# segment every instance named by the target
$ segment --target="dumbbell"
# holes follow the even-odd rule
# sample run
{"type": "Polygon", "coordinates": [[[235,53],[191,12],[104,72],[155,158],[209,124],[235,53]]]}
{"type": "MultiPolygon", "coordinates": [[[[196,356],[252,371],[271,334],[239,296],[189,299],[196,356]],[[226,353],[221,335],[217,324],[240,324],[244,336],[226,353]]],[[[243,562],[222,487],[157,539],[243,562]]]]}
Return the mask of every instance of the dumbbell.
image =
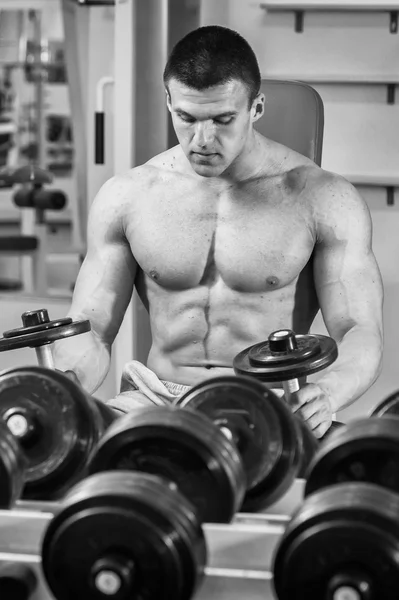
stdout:
{"type": "MultiPolygon", "coordinates": [[[[320,371],[331,365],[338,356],[338,350],[336,342],[330,337],[317,334],[295,334],[291,329],[282,329],[270,334],[268,340],[249,347],[240,352],[233,360],[233,367],[236,374],[250,376],[265,383],[272,384],[281,381],[284,391],[284,398],[288,404],[292,404],[292,396],[300,390],[299,378],[303,378],[320,371]]],[[[344,424],[334,420],[331,427],[322,438],[323,442],[336,428],[340,428],[344,424]]]]}
{"type": "Polygon", "coordinates": [[[307,474],[307,480],[304,494],[308,495],[322,488],[339,483],[353,481],[363,481],[376,484],[399,493],[399,430],[397,418],[399,411],[399,393],[394,393],[377,405],[373,410],[370,417],[357,419],[347,424],[345,428],[335,431],[321,447],[309,467],[307,474]]]}
{"type": "Polygon", "coordinates": [[[104,471],[127,470],[155,475],[175,484],[181,493],[192,503],[201,522],[230,522],[240,507],[244,496],[246,479],[244,469],[239,455],[231,441],[204,414],[171,406],[148,405],[139,407],[120,417],[110,426],[98,443],[88,466],[88,472],[92,474],[104,471]]]}
{"type": "Polygon", "coordinates": [[[94,474],[81,481],[71,488],[62,501],[60,510],[49,523],[44,535],[42,545],[42,568],[47,584],[56,600],[98,600],[111,598],[118,600],[190,600],[202,581],[207,560],[207,549],[203,530],[191,503],[182,495],[174,484],[152,474],[121,470],[94,474]]]}
{"type": "Polygon", "coordinates": [[[12,434],[6,424],[0,420],[0,509],[10,509],[15,505],[16,501],[20,499],[25,482],[27,462],[23,452],[17,440],[12,434]]]}
{"type": "Polygon", "coordinates": [[[399,493],[399,430],[397,418],[385,416],[381,418],[371,417],[358,419],[349,423],[345,427],[334,432],[319,449],[309,466],[304,492],[306,496],[325,487],[346,482],[364,482],[373,483],[399,493]]]}
{"type": "Polygon", "coordinates": [[[397,600],[399,584],[399,495],[386,488],[370,483],[357,482],[336,484],[318,491],[308,496],[301,507],[297,510],[276,547],[272,565],[274,590],[277,600],[397,600]]]}
{"type": "Polygon", "coordinates": [[[235,447],[242,461],[246,474],[246,490],[241,510],[248,512],[260,511],[272,505],[290,488],[295,478],[304,476],[307,467],[318,447],[318,443],[307,425],[293,414],[286,405],[263,383],[250,377],[237,375],[238,376],[223,376],[202,382],[184,394],[177,400],[175,405],[181,408],[188,408],[206,415],[227,437],[235,447]]]}
{"type": "Polygon", "coordinates": [[[61,372],[37,366],[11,368],[0,373],[0,422],[4,423],[17,441],[25,460],[24,483],[22,498],[33,500],[54,500],[60,498],[68,487],[85,475],[88,461],[97,443],[107,428],[116,417],[114,411],[99,401],[85,393],[82,387],[61,372]]]}
{"type": "Polygon", "coordinates": [[[397,417],[384,416],[359,419],[348,424],[345,429],[335,431],[320,448],[309,468],[304,492],[305,500],[289,524],[277,549],[274,561],[274,583],[278,600],[298,599],[339,600],[371,600],[383,598],[389,600],[396,598],[399,581],[399,561],[397,557],[399,542],[399,433],[397,417]]]}
{"type": "Polygon", "coordinates": [[[141,407],[119,418],[107,431],[98,444],[89,466],[90,473],[109,470],[126,469],[151,473],[173,481],[182,493],[193,503],[202,522],[230,522],[238,510],[255,511],[271,505],[288,490],[304,463],[308,463],[317,443],[309,431],[309,446],[305,443],[299,424],[290,410],[276,395],[263,384],[248,377],[228,376],[205,381],[184,394],[173,407],[141,407]]]}
{"type": "Polygon", "coordinates": [[[370,415],[370,416],[374,417],[393,416],[399,416],[399,392],[397,391],[391,394],[376,406],[375,406],[370,415]]]}
{"type": "Polygon", "coordinates": [[[91,328],[89,320],[77,321],[74,322],[71,318],[63,318],[56,320],[50,321],[47,309],[40,309],[33,311],[29,311],[22,314],[23,327],[11,330],[5,331],[0,339],[0,352],[29,347],[35,348],[39,366],[55,369],[52,351],[52,345],[55,341],[84,333],[90,331],[91,328]]]}

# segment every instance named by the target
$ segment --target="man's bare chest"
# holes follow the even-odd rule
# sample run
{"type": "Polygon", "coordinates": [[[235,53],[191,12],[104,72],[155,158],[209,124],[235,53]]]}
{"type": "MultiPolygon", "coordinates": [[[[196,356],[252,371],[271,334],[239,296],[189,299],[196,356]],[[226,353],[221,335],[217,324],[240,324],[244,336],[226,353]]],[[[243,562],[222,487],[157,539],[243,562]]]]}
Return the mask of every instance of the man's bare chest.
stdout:
{"type": "Polygon", "coordinates": [[[139,218],[132,219],[126,230],[133,254],[140,267],[147,276],[166,288],[180,289],[202,285],[212,286],[219,281],[234,290],[245,292],[257,292],[284,287],[297,277],[308,261],[313,249],[313,239],[308,217],[302,205],[297,205],[292,197],[287,198],[280,194],[265,197],[263,190],[244,190],[227,194],[184,194],[154,198],[152,194],[140,207],[139,218]]]}

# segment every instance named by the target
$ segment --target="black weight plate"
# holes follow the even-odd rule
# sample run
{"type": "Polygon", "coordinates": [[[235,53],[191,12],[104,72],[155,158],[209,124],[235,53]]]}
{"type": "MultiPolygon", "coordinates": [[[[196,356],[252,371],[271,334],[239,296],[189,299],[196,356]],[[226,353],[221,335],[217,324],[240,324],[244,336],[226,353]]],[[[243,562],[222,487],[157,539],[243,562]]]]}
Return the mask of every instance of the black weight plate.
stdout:
{"type": "Polygon", "coordinates": [[[0,338],[0,352],[27,347],[34,347],[39,346],[69,337],[81,334],[90,331],[91,328],[89,319],[82,321],[78,321],[56,327],[51,329],[41,330],[34,333],[23,334],[12,337],[6,337],[0,338]]]}
{"type": "Polygon", "coordinates": [[[279,436],[282,442],[279,454],[276,454],[272,469],[265,476],[258,484],[247,491],[242,508],[243,512],[255,512],[263,510],[273,504],[285,494],[291,486],[299,472],[301,460],[301,449],[300,445],[301,435],[299,420],[295,418],[290,409],[283,401],[274,394],[268,396],[269,402],[273,404],[273,408],[278,420],[278,424],[279,436]]]}
{"type": "Polygon", "coordinates": [[[44,331],[49,329],[53,329],[64,325],[68,325],[73,322],[71,318],[65,318],[57,320],[50,321],[36,325],[31,326],[27,327],[23,327],[11,330],[5,331],[3,334],[4,338],[8,338],[35,333],[40,331],[44,331]]]}
{"type": "Polygon", "coordinates": [[[327,488],[308,497],[289,523],[276,549],[273,565],[273,584],[278,600],[337,600],[345,598],[397,600],[399,586],[399,568],[397,554],[399,543],[399,496],[375,485],[363,483],[348,483],[327,488]],[[360,587],[357,595],[353,592],[360,587]],[[348,593],[344,594],[346,585],[348,593]]]}
{"type": "Polygon", "coordinates": [[[399,391],[393,393],[376,406],[370,416],[375,417],[381,417],[385,415],[394,416],[399,416],[399,391]]]}
{"type": "Polygon", "coordinates": [[[298,478],[306,478],[309,467],[319,447],[319,442],[307,424],[298,416],[294,415],[294,417],[298,419],[299,422],[301,435],[299,440],[301,461],[300,462],[300,467],[298,473],[298,478]]]}
{"type": "MultiPolygon", "coordinates": [[[[7,575],[3,576],[0,572],[0,592],[1,598],[8,598],[14,600],[27,600],[31,597],[31,593],[29,588],[23,579],[18,578],[14,577],[10,577],[7,575]]],[[[33,570],[32,572],[33,576],[34,574],[33,570]]]]}
{"type": "Polygon", "coordinates": [[[266,341],[255,345],[251,347],[248,353],[249,361],[251,365],[260,367],[272,365],[278,366],[281,365],[286,366],[307,360],[312,357],[319,355],[321,351],[320,342],[317,336],[294,335],[297,347],[283,352],[273,352],[270,347],[270,342],[266,341]]]}
{"type": "Polygon", "coordinates": [[[0,420],[0,509],[10,509],[21,496],[25,479],[25,473],[26,461],[17,440],[11,433],[5,423],[0,420]]]}
{"type": "Polygon", "coordinates": [[[22,563],[1,561],[0,570],[0,598],[14,600],[29,600],[33,595],[37,587],[37,577],[32,567],[22,563]]]}
{"type": "Polygon", "coordinates": [[[123,471],[96,474],[89,477],[72,488],[65,498],[61,510],[51,521],[43,538],[42,551],[42,564],[47,583],[57,600],[96,600],[106,596],[95,589],[93,567],[101,561],[106,564],[110,556],[124,567],[123,583],[115,597],[119,600],[188,600],[192,598],[202,579],[207,556],[205,539],[199,522],[191,504],[185,497],[163,480],[153,475],[123,471]]]}
{"type": "Polygon", "coordinates": [[[300,478],[307,478],[309,467],[321,443],[325,442],[334,431],[344,426],[344,424],[336,421],[333,421],[330,427],[322,438],[316,438],[309,426],[301,419],[298,417],[300,421],[301,425],[302,440],[300,440],[301,446],[301,464],[298,476],[300,478]]]}
{"type": "Polygon", "coordinates": [[[282,448],[281,430],[279,426],[279,418],[274,409],[275,402],[270,402],[270,396],[275,394],[264,385],[250,378],[237,376],[225,376],[206,381],[197,385],[180,397],[176,405],[182,408],[187,407],[199,411],[209,417],[218,427],[225,428],[230,432],[242,459],[247,479],[247,489],[254,487],[270,473],[281,454],[282,448]]]}
{"type": "Polygon", "coordinates": [[[180,409],[167,407],[143,406],[117,419],[107,430],[98,445],[89,466],[89,473],[119,469],[145,472],[160,476],[175,483],[183,495],[193,503],[203,522],[230,522],[240,507],[245,493],[245,475],[239,455],[235,448],[222,432],[205,416],[187,409],[180,409]]]}
{"type": "Polygon", "coordinates": [[[99,413],[90,397],[86,395],[83,389],[62,373],[41,367],[35,366],[13,368],[0,373],[0,419],[11,424],[10,418],[21,414],[28,426],[28,433],[18,439],[27,462],[25,487],[23,493],[23,498],[46,500],[57,498],[63,489],[75,481],[84,471],[89,455],[103,430],[99,413]]]}
{"type": "Polygon", "coordinates": [[[336,429],[322,444],[309,469],[305,489],[305,496],[325,487],[339,483],[359,481],[374,483],[399,493],[399,430],[397,418],[384,417],[380,419],[374,418],[364,418],[348,423],[345,427],[336,429]]]}
{"type": "Polygon", "coordinates": [[[330,337],[316,334],[302,335],[300,334],[295,336],[300,352],[295,353],[295,360],[290,359],[289,352],[276,361],[267,359],[270,355],[268,348],[270,346],[268,341],[251,346],[243,350],[234,358],[233,363],[234,370],[237,375],[248,375],[265,382],[279,382],[308,376],[317,372],[332,364],[338,356],[337,343],[330,337]],[[256,356],[256,364],[251,362],[251,355],[256,356]],[[259,366],[262,353],[264,357],[264,364],[259,366]]]}

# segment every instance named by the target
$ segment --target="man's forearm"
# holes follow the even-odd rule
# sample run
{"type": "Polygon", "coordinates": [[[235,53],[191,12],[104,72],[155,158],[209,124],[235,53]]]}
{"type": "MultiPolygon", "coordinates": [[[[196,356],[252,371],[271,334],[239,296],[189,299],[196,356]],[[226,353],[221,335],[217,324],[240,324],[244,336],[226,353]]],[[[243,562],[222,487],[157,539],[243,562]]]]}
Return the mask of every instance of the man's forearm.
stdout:
{"type": "Polygon", "coordinates": [[[101,341],[92,331],[83,334],[55,342],[53,352],[55,367],[62,371],[72,370],[78,378],[82,386],[89,394],[93,394],[104,380],[108,372],[110,364],[110,346],[101,341]]]}
{"type": "Polygon", "coordinates": [[[338,358],[330,367],[318,373],[312,380],[320,386],[329,395],[334,413],[350,405],[369,389],[381,372],[383,343],[382,334],[377,330],[359,326],[355,326],[347,332],[338,346],[338,358]]]}

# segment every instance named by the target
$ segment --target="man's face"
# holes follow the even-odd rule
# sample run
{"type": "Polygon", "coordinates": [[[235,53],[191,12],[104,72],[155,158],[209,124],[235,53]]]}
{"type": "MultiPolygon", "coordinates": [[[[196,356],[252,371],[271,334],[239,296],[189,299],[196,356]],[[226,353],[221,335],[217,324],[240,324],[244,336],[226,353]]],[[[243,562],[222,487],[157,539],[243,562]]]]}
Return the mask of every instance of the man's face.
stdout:
{"type": "Polygon", "coordinates": [[[195,172],[203,177],[215,177],[221,175],[243,151],[254,117],[254,108],[249,106],[249,91],[241,81],[235,80],[200,91],[188,87],[172,78],[168,84],[167,103],[172,116],[174,128],[181,147],[195,172]]]}

